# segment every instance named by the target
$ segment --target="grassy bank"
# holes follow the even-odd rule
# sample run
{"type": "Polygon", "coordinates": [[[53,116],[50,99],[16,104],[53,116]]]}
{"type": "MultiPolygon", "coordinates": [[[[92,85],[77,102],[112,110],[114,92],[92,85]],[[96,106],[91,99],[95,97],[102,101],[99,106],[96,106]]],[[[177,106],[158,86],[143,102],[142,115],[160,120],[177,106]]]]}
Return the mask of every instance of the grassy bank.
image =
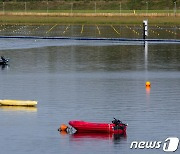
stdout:
{"type": "Polygon", "coordinates": [[[14,23],[45,24],[55,24],[53,23],[60,24],[142,24],[142,19],[149,19],[149,24],[157,24],[180,25],[180,13],[179,4],[180,0],[158,0],[154,1],[140,0],[94,0],[63,0],[59,1],[55,0],[51,0],[47,1],[41,0],[36,1],[28,0],[27,1],[21,0],[4,1],[0,0],[0,23],[14,23]],[[112,16],[102,15],[92,16],[88,14],[96,14],[107,13],[112,13],[112,16]],[[58,13],[66,13],[70,15],[58,15],[58,13]],[[73,12],[75,14],[84,14],[82,15],[78,15],[72,16],[73,12]],[[127,14],[128,15],[118,15],[122,13],[127,14]],[[160,17],[156,17],[161,14],[165,14],[160,17]],[[37,15],[41,13],[45,15],[37,15]],[[28,12],[31,15],[27,15],[28,12]],[[177,15],[175,18],[175,14],[177,15]],[[16,14],[21,13],[18,15],[16,14]]]}
{"type": "Polygon", "coordinates": [[[175,1],[176,1],[176,9],[179,10],[179,4],[180,0],[153,0],[155,1],[145,0],[10,0],[6,1],[4,0],[0,0],[0,10],[3,9],[6,11],[18,11],[22,11],[26,9],[28,11],[37,10],[35,11],[42,10],[60,10],[58,11],[65,10],[90,10],[95,11],[96,8],[97,12],[99,10],[121,10],[119,9],[126,10],[174,10],[175,6],[175,1]]]}
{"type": "Polygon", "coordinates": [[[128,16],[120,17],[116,16],[110,17],[102,17],[104,16],[98,17],[74,17],[68,16],[70,17],[48,16],[25,16],[5,15],[1,15],[0,18],[0,22],[1,24],[5,23],[12,24],[18,23],[19,24],[142,24],[142,22],[144,19],[148,19],[149,20],[149,24],[156,24],[175,25],[180,25],[180,17],[152,17],[128,16]]]}

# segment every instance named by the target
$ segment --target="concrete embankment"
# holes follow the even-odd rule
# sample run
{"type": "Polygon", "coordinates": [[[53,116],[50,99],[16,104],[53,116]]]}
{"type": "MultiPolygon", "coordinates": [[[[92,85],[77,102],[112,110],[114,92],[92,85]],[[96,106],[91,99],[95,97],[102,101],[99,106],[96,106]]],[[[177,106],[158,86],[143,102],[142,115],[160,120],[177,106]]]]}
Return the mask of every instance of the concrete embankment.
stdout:
{"type": "Polygon", "coordinates": [[[45,13],[29,12],[0,12],[0,15],[8,15],[25,16],[56,16],[69,17],[73,17],[71,16],[76,17],[119,17],[117,16],[122,17],[120,16],[124,17],[127,16],[132,17],[134,16],[139,17],[137,16],[142,17],[180,17],[180,13],[45,13]]]}

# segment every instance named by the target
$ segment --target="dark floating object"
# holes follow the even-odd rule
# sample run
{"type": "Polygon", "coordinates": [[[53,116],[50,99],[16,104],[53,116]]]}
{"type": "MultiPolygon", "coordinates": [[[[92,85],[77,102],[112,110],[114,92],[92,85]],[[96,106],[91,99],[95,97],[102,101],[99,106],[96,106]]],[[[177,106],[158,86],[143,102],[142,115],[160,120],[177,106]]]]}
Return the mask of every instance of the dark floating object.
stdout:
{"type": "Polygon", "coordinates": [[[10,58],[6,58],[3,56],[1,56],[0,63],[0,65],[8,65],[9,59],[10,58]]]}

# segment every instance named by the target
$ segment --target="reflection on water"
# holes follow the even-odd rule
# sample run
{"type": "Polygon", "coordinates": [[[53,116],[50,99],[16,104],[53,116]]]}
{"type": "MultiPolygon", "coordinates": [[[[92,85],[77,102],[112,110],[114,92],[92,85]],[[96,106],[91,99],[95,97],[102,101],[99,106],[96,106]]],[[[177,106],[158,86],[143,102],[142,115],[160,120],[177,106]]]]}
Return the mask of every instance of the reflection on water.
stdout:
{"type": "Polygon", "coordinates": [[[124,135],[109,133],[111,134],[105,133],[75,133],[71,135],[72,142],[73,141],[83,141],[87,139],[98,140],[109,140],[116,141],[122,139],[126,139],[127,137],[126,135],[122,136],[124,135]]]}
{"type": "Polygon", "coordinates": [[[62,130],[64,131],[60,131],[58,130],[60,135],[65,136],[65,135],[69,135],[71,137],[72,141],[80,141],[82,138],[82,140],[85,139],[91,139],[95,140],[93,139],[106,140],[120,140],[121,138],[125,139],[127,138],[127,134],[123,134],[122,136],[122,134],[114,133],[104,133],[88,132],[80,132],[73,130],[75,129],[69,128],[72,129],[68,131],[62,130]]]}
{"type": "Polygon", "coordinates": [[[5,111],[10,111],[8,112],[14,111],[18,111],[16,112],[20,111],[31,112],[37,112],[37,108],[35,107],[30,107],[16,106],[1,106],[0,104],[0,110],[5,111]]]}
{"type": "Polygon", "coordinates": [[[128,137],[117,134],[99,133],[82,133],[68,134],[65,132],[60,132],[61,142],[60,147],[61,145],[61,147],[65,145],[64,142],[67,143],[66,139],[67,141],[68,139],[70,146],[70,148],[74,149],[76,153],[83,153],[86,151],[88,152],[85,152],[91,154],[93,150],[94,152],[95,153],[103,153],[101,152],[108,153],[114,153],[115,150],[116,152],[116,146],[117,146],[119,150],[120,150],[127,141],[127,138],[128,137]],[[76,147],[75,149],[73,148],[76,147]],[[88,148],[89,150],[86,149],[88,148]],[[108,147],[110,148],[107,148],[108,147]]]}
{"type": "Polygon", "coordinates": [[[2,70],[10,68],[9,67],[9,65],[0,65],[0,66],[2,70]]]}
{"type": "Polygon", "coordinates": [[[150,94],[151,87],[146,87],[146,93],[148,97],[150,94]]]}

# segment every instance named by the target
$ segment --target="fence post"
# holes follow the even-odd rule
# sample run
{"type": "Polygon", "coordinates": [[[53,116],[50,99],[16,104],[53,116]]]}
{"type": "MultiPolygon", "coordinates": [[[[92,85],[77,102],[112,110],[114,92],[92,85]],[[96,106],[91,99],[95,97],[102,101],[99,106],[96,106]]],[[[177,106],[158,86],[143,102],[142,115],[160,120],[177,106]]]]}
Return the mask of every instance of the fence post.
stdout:
{"type": "Polygon", "coordinates": [[[5,2],[3,2],[3,14],[5,14],[5,2]]]}
{"type": "Polygon", "coordinates": [[[73,7],[73,3],[71,3],[71,13],[72,15],[73,7]]]}
{"type": "Polygon", "coordinates": [[[49,12],[48,9],[48,0],[47,3],[47,14],[49,12]]]}
{"type": "Polygon", "coordinates": [[[95,3],[95,14],[96,12],[96,1],[95,3]]]}
{"type": "Polygon", "coordinates": [[[174,16],[176,16],[176,2],[174,2],[174,16]]]}
{"type": "Polygon", "coordinates": [[[146,17],[148,13],[148,8],[149,10],[148,6],[148,2],[146,2],[146,17]]]}
{"type": "Polygon", "coordinates": [[[27,10],[27,5],[25,1],[25,14],[27,10]]]}
{"type": "Polygon", "coordinates": [[[120,15],[121,13],[121,1],[120,3],[120,15]]]}

